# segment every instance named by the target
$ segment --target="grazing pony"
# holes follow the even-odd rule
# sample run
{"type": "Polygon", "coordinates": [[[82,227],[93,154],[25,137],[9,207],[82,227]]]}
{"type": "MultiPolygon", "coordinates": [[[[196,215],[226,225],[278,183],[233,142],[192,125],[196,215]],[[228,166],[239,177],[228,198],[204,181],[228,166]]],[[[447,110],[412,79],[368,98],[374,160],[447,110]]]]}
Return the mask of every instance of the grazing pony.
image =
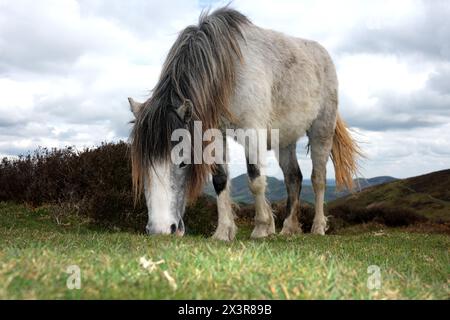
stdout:
{"type": "MultiPolygon", "coordinates": [[[[326,183],[326,164],[330,156],[335,168],[337,186],[352,189],[353,177],[357,169],[356,158],[361,153],[338,114],[338,83],[334,65],[327,51],[316,42],[288,36],[278,32],[261,28],[253,24],[241,13],[226,7],[200,16],[198,25],[188,27],[181,32],[167,56],[158,82],[149,99],[143,103],[138,103],[129,97],[131,109],[135,116],[134,125],[130,136],[133,186],[137,198],[144,191],[148,209],[148,222],[146,229],[149,234],[184,234],[183,217],[187,200],[193,201],[201,193],[210,173],[217,194],[218,226],[213,237],[222,240],[232,240],[236,233],[236,228],[230,195],[230,180],[226,163],[207,164],[193,162],[191,157],[179,163],[171,161],[171,151],[174,146],[172,135],[176,129],[185,129],[195,135],[194,122],[201,121],[203,133],[209,129],[251,129],[278,130],[278,147],[277,158],[282,169],[287,190],[287,214],[281,234],[293,234],[301,232],[298,216],[302,177],[296,155],[296,143],[303,135],[308,134],[310,152],[313,165],[312,182],[315,194],[315,216],[311,232],[315,234],[325,234],[327,223],[324,213],[324,195],[326,183]]],[[[255,226],[251,236],[255,238],[266,237],[275,233],[274,217],[270,206],[265,197],[266,183],[264,159],[258,158],[255,164],[250,162],[247,147],[246,152],[249,187],[255,198],[255,226]]]]}

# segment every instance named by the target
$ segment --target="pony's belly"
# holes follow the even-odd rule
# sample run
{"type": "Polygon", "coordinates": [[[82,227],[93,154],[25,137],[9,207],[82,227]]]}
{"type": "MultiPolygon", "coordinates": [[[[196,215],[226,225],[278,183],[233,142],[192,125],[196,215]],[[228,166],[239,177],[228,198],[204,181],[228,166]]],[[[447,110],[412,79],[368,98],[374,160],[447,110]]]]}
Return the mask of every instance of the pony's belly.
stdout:
{"type": "Polygon", "coordinates": [[[299,126],[297,122],[292,120],[287,122],[281,123],[274,123],[271,130],[278,130],[280,147],[284,147],[291,144],[295,142],[305,135],[307,130],[310,127],[299,126]]]}
{"type": "Polygon", "coordinates": [[[284,112],[278,115],[272,122],[272,129],[279,129],[279,143],[281,147],[294,143],[306,134],[313,122],[317,118],[319,111],[320,107],[317,103],[317,105],[313,105],[305,106],[305,105],[301,108],[290,108],[289,112],[284,112]]]}

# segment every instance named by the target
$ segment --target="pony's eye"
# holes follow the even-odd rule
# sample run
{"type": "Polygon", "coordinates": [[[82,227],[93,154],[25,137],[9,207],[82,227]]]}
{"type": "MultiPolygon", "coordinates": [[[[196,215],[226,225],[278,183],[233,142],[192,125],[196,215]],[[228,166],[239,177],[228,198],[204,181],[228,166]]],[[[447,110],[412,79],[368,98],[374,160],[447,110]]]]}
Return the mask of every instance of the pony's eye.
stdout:
{"type": "Polygon", "coordinates": [[[187,165],[183,162],[182,161],[179,165],[179,168],[185,168],[186,166],[187,165]]]}

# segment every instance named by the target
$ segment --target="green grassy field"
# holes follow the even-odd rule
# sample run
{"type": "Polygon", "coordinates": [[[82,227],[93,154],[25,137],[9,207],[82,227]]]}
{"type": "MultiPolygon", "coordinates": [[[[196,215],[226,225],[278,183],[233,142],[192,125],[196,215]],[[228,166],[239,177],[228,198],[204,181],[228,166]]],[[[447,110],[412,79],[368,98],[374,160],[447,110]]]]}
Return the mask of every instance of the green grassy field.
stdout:
{"type": "Polygon", "coordinates": [[[307,299],[313,298],[324,299],[399,299],[449,299],[449,258],[450,238],[446,235],[430,235],[388,230],[382,232],[350,233],[322,237],[309,235],[286,238],[279,236],[264,240],[255,241],[249,239],[250,228],[243,226],[236,242],[223,243],[200,237],[188,236],[183,238],[167,237],[149,237],[132,233],[95,230],[80,219],[63,219],[56,222],[46,209],[31,210],[22,206],[0,203],[0,299],[38,299],[42,298],[83,299],[99,298],[140,299],[307,299]],[[65,284],[69,276],[66,272],[69,265],[78,265],[81,273],[81,289],[69,290],[65,284]],[[367,286],[369,265],[380,266],[381,289],[371,291],[367,286]],[[160,263],[146,270],[140,263],[141,257],[160,263]]]}

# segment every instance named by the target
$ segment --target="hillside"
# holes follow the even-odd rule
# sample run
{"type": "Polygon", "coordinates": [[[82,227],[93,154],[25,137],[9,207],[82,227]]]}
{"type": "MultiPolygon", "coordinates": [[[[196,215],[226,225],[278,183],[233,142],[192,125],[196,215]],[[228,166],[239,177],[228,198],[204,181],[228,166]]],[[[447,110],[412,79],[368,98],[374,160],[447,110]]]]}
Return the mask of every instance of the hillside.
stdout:
{"type": "Polygon", "coordinates": [[[358,208],[380,206],[395,208],[406,208],[413,209],[418,213],[433,220],[437,220],[450,221],[450,169],[405,179],[395,181],[380,185],[368,187],[360,192],[333,201],[329,206],[331,208],[344,205],[358,208]]]}
{"type": "MultiPolygon", "coordinates": [[[[248,187],[248,182],[247,175],[244,174],[232,179],[232,196],[235,201],[241,203],[253,203],[254,201],[253,196],[248,187]]],[[[286,199],[287,195],[284,181],[273,177],[267,177],[267,182],[268,186],[266,194],[269,201],[274,202],[286,199]]],[[[382,176],[369,179],[365,179],[359,178],[355,180],[355,183],[359,188],[361,190],[368,187],[397,180],[396,179],[388,176],[382,176]]],[[[325,196],[325,200],[329,202],[341,197],[347,196],[349,192],[336,192],[335,181],[333,180],[327,180],[327,187],[325,196]]],[[[301,199],[309,203],[314,203],[314,194],[311,181],[306,179],[305,179],[302,186],[301,199]]],[[[216,196],[213,188],[212,183],[208,183],[205,189],[205,193],[212,196],[216,196]]]]}

